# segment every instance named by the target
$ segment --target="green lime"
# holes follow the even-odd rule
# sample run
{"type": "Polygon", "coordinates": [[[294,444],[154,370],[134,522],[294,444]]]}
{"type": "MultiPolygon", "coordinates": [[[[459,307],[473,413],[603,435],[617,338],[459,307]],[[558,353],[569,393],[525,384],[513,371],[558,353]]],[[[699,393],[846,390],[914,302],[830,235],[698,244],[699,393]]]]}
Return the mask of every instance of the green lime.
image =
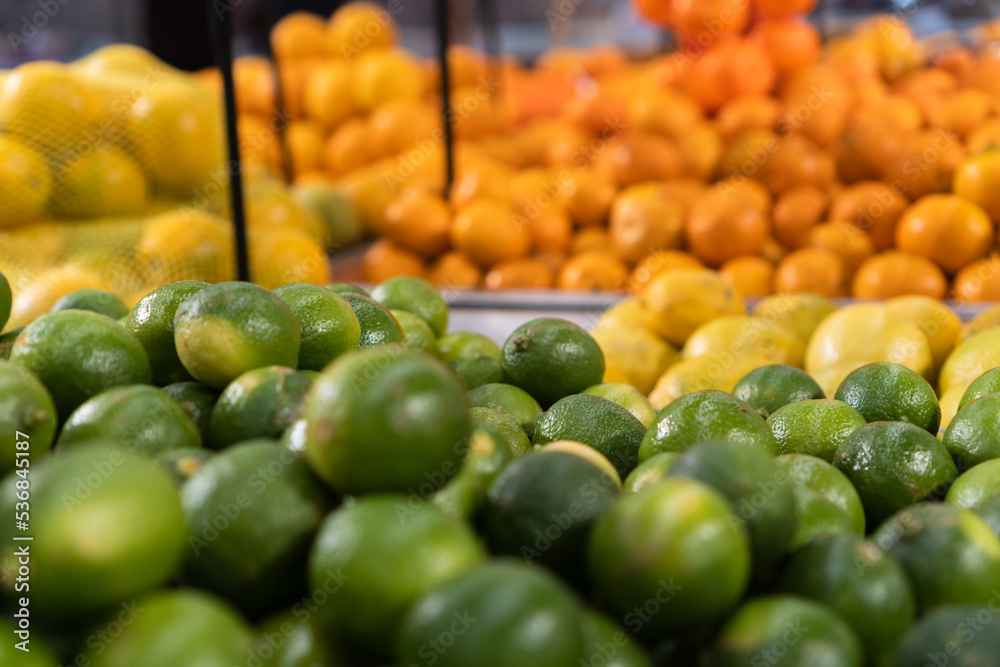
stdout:
{"type": "Polygon", "coordinates": [[[711,487],[727,499],[731,506],[731,523],[745,526],[750,542],[754,575],[758,576],[768,573],[789,550],[796,530],[795,502],[788,480],[769,453],[743,443],[721,442],[709,442],[695,445],[683,452],[670,466],[667,477],[684,477],[697,480],[711,487]]]}
{"type": "Polygon", "coordinates": [[[947,449],[961,466],[971,466],[1000,456],[1000,423],[997,419],[997,415],[1000,410],[1000,395],[990,394],[970,402],[956,414],[945,431],[942,442],[947,449]]]}
{"type": "Polygon", "coordinates": [[[447,516],[418,497],[399,494],[376,494],[363,497],[334,511],[325,519],[313,544],[309,558],[309,584],[314,591],[334,585],[328,600],[318,612],[326,631],[379,656],[384,656],[392,650],[392,641],[407,610],[424,594],[441,587],[485,560],[486,554],[476,535],[467,524],[447,516]]]}
{"type": "Polygon", "coordinates": [[[644,461],[656,454],[667,451],[680,452],[695,444],[713,440],[721,440],[750,444],[772,454],[777,454],[777,445],[769,427],[761,415],[743,401],[721,391],[703,390],[682,396],[660,410],[655,421],[646,432],[639,451],[639,462],[644,461]]]}
{"type": "Polygon", "coordinates": [[[540,562],[574,583],[583,584],[585,579],[585,565],[580,555],[585,549],[588,537],[595,520],[614,502],[619,493],[618,482],[601,469],[582,457],[561,451],[547,451],[543,448],[519,458],[506,466],[489,489],[484,523],[486,536],[492,552],[522,557],[530,566],[540,562]]]}
{"type": "Polygon", "coordinates": [[[0,335],[0,360],[9,360],[10,352],[17,338],[24,329],[24,327],[19,327],[1,334],[0,335]]]}
{"type": "Polygon", "coordinates": [[[494,409],[515,419],[529,438],[533,436],[536,422],[543,411],[536,400],[524,390],[509,384],[499,383],[490,383],[476,388],[468,392],[468,397],[472,406],[494,409]]]}
{"type": "Polygon", "coordinates": [[[997,602],[991,601],[987,606],[963,605],[947,605],[930,611],[915,624],[900,642],[893,666],[898,667],[1000,667],[1000,632],[996,628],[997,602]]]}
{"type": "Polygon", "coordinates": [[[334,248],[353,243],[361,239],[364,233],[362,220],[350,199],[333,187],[324,183],[296,185],[291,188],[291,196],[297,204],[314,215],[324,224],[321,242],[326,248],[334,248]]]}
{"type": "Polygon", "coordinates": [[[127,627],[123,622],[121,634],[112,641],[88,641],[88,650],[84,657],[90,667],[178,667],[182,665],[197,665],[201,667],[229,667],[247,664],[247,656],[253,645],[253,633],[241,617],[227,603],[206,593],[191,589],[159,591],[139,599],[134,604],[135,611],[127,627]]]}
{"type": "Polygon", "coordinates": [[[605,456],[614,466],[621,478],[625,478],[638,464],[638,451],[646,428],[627,410],[604,398],[587,394],[574,394],[559,400],[538,417],[532,437],[532,443],[538,445],[563,440],[581,442],[593,448],[605,456]]]}
{"type": "Polygon", "coordinates": [[[155,464],[170,475],[178,486],[182,485],[202,467],[212,454],[212,452],[203,448],[181,448],[164,451],[154,459],[155,464]]]}
{"type": "Polygon", "coordinates": [[[847,476],[831,464],[813,456],[801,454],[786,454],[776,458],[775,462],[787,475],[793,487],[805,488],[820,494],[839,509],[848,517],[852,532],[864,535],[866,525],[863,505],[856,489],[847,476]]]}
{"type": "Polygon", "coordinates": [[[247,666],[254,665],[258,667],[349,667],[351,663],[341,647],[323,630],[317,614],[310,613],[310,608],[304,604],[289,611],[270,618],[258,627],[256,647],[251,650],[247,660],[238,664],[247,666]]]}
{"type": "Polygon", "coordinates": [[[639,420],[644,428],[648,428],[655,419],[656,413],[646,397],[632,385],[624,383],[602,383],[591,387],[582,392],[604,398],[624,408],[639,420]]]}
{"type": "Polygon", "coordinates": [[[135,336],[106,316],[84,310],[67,310],[41,316],[26,327],[12,348],[10,362],[25,367],[37,376],[50,392],[56,406],[59,418],[63,420],[88,399],[105,390],[124,385],[151,383],[150,364],[143,347],[135,336]]]}
{"type": "Polygon", "coordinates": [[[390,344],[346,354],[328,367],[307,395],[303,415],[307,421],[305,454],[316,473],[340,492],[354,494],[369,491],[417,491],[424,496],[441,486],[458,471],[465,454],[472,426],[465,392],[456,378],[441,362],[419,351],[409,351],[399,344],[390,344]]]}
{"type": "Polygon", "coordinates": [[[971,382],[962,396],[958,405],[958,410],[962,409],[969,403],[975,400],[994,393],[1000,393],[1000,368],[994,368],[987,371],[971,382]]]}
{"type": "Polygon", "coordinates": [[[271,366],[247,371],[230,383],[220,395],[211,413],[207,445],[215,449],[222,449],[234,443],[256,438],[277,438],[300,417],[303,401],[313,382],[308,376],[292,369],[278,366],[271,366]]]}
{"type": "Polygon", "coordinates": [[[623,493],[634,493],[652,484],[659,482],[666,478],[670,467],[680,454],[676,452],[664,452],[653,456],[637,466],[625,479],[623,483],[623,493]]]}
{"type": "Polygon", "coordinates": [[[51,449],[56,427],[56,411],[51,397],[43,384],[31,373],[23,368],[0,360],[0,433],[7,434],[0,445],[0,476],[11,470],[31,465],[16,462],[23,458],[33,462],[51,449]]]}
{"type": "Polygon", "coordinates": [[[416,602],[404,619],[398,641],[396,665],[434,665],[441,667],[579,667],[583,654],[583,638],[579,603],[570,591],[545,570],[502,559],[483,564],[432,590],[416,602]]]}
{"type": "Polygon", "coordinates": [[[982,502],[975,512],[1000,539],[1000,493],[989,498],[982,502]]]}
{"type": "Polygon", "coordinates": [[[401,328],[408,347],[421,350],[436,356],[436,339],[433,331],[425,321],[416,315],[404,310],[391,310],[393,317],[395,317],[401,328]]]}
{"type": "Polygon", "coordinates": [[[5,327],[10,316],[12,308],[12,304],[13,298],[11,288],[8,279],[0,272],[0,332],[5,327]]]}
{"type": "Polygon", "coordinates": [[[629,628],[644,637],[660,639],[664,633],[691,627],[721,615],[742,597],[750,576],[750,546],[745,528],[731,522],[731,506],[721,494],[701,482],[684,478],[671,478],[631,494],[625,494],[599,518],[590,536],[587,561],[593,589],[606,607],[629,628]]]}
{"type": "Polygon", "coordinates": [[[941,421],[941,409],[933,388],[921,375],[903,365],[889,362],[878,362],[863,366],[851,372],[838,387],[834,398],[854,407],[869,422],[889,421],[908,422],[936,435],[941,421]]]}
{"type": "Polygon", "coordinates": [[[836,399],[812,399],[789,404],[778,409],[768,418],[767,422],[778,444],[779,454],[808,454],[830,462],[837,449],[850,434],[867,423],[863,415],[852,407],[836,399]]]}
{"type": "Polygon", "coordinates": [[[773,364],[759,367],[751,371],[737,382],[732,393],[737,398],[744,401],[766,418],[783,406],[802,401],[826,398],[823,391],[813,378],[800,368],[782,364],[773,364]]]}
{"type": "Polygon", "coordinates": [[[319,371],[335,358],[344,353],[358,348],[361,334],[360,324],[351,307],[344,299],[320,286],[303,283],[282,285],[272,292],[287,304],[294,314],[299,324],[301,337],[297,368],[319,371]]]}
{"type": "Polygon", "coordinates": [[[197,427],[203,443],[209,443],[209,428],[212,411],[219,396],[217,391],[197,381],[187,381],[171,384],[163,387],[163,391],[173,398],[192,419],[197,427]]]}
{"type": "Polygon", "coordinates": [[[797,519],[795,534],[792,540],[791,551],[794,552],[818,537],[848,533],[864,534],[856,530],[847,514],[821,494],[807,487],[793,486],[792,489],[797,519]]]}
{"type": "Polygon", "coordinates": [[[449,362],[448,365],[469,391],[485,385],[498,383],[503,379],[503,375],[498,358],[488,355],[460,357],[449,362]]]}
{"type": "Polygon", "coordinates": [[[930,497],[943,497],[948,485],[957,477],[957,467],[948,452],[938,439],[919,427],[905,422],[874,422],[858,429],[846,439],[838,449],[833,460],[834,466],[844,473],[856,488],[864,506],[867,526],[874,527],[898,510],[930,497]]]}
{"type": "Polygon", "coordinates": [[[343,294],[350,293],[357,294],[368,297],[369,295],[367,291],[355,285],[346,283],[333,283],[335,284],[326,285],[325,288],[337,294],[343,294]]]}
{"type": "Polygon", "coordinates": [[[593,610],[586,610],[583,614],[582,629],[584,654],[580,664],[586,667],[593,665],[602,665],[606,667],[652,667],[652,663],[630,634],[620,625],[603,614],[593,610]]]}
{"type": "Polygon", "coordinates": [[[470,409],[470,414],[475,421],[482,421],[494,427],[506,442],[510,450],[515,458],[532,451],[532,444],[518,423],[509,415],[490,408],[474,407],[470,409]]]}
{"type": "Polygon", "coordinates": [[[763,665],[811,666],[862,667],[864,663],[864,653],[858,638],[847,624],[828,607],[813,601],[786,595],[772,595],[754,599],[744,604],[728,621],[719,635],[714,665],[718,667],[759,667],[763,665]]]}
{"type": "Polygon", "coordinates": [[[982,519],[972,512],[946,503],[925,502],[903,509],[884,522],[871,536],[871,541],[902,564],[914,589],[919,609],[925,611],[942,604],[986,604],[1000,587],[1000,540],[982,519]]]}
{"type": "Polygon", "coordinates": [[[259,286],[242,282],[224,282],[205,287],[183,300],[177,309],[174,322],[177,353],[184,366],[195,379],[220,390],[246,371],[273,365],[292,367],[297,366],[300,344],[300,328],[292,311],[278,296],[259,286]]]}
{"type": "Polygon", "coordinates": [[[359,323],[360,331],[360,338],[359,347],[363,348],[390,343],[396,343],[405,344],[405,336],[399,323],[391,313],[389,309],[373,301],[368,297],[351,293],[341,293],[340,296],[350,305],[359,323]]]}
{"type": "Polygon", "coordinates": [[[974,466],[963,473],[954,481],[945,498],[946,502],[965,509],[976,510],[988,499],[1000,493],[1000,458],[983,462],[974,466]]]}
{"type": "Polygon", "coordinates": [[[520,387],[533,397],[544,407],[548,407],[563,397],[581,392],[589,387],[602,382],[605,370],[604,355],[596,341],[585,331],[569,321],[553,318],[539,318],[521,325],[507,338],[502,350],[501,366],[507,383],[520,387]]]}
{"type": "Polygon", "coordinates": [[[184,571],[192,583],[221,595],[253,613],[269,609],[280,602],[292,602],[304,587],[303,574],[311,541],[330,505],[328,496],[301,456],[281,447],[274,441],[261,439],[238,444],[211,457],[183,486],[181,492],[185,521],[190,532],[188,557],[184,571]]]}
{"type": "Polygon", "coordinates": [[[70,309],[86,310],[109,316],[117,321],[129,314],[129,309],[120,298],[109,292],[97,289],[82,289],[70,293],[58,299],[51,308],[49,313],[70,309]]]}
{"type": "Polygon", "coordinates": [[[499,361],[501,357],[500,347],[490,339],[480,334],[469,332],[454,332],[440,337],[436,341],[437,354],[444,362],[450,362],[463,357],[473,357],[483,355],[491,356],[499,361]]]}
{"type": "Polygon", "coordinates": [[[498,475],[515,456],[507,441],[497,428],[482,420],[475,420],[467,454],[458,473],[430,497],[432,504],[446,514],[455,518],[471,521],[476,520],[487,499],[487,492],[498,475]]]}
{"type": "Polygon", "coordinates": [[[0,663],[6,667],[57,667],[62,664],[57,658],[55,653],[47,647],[37,635],[30,630],[22,631],[10,624],[5,617],[0,623],[0,636],[6,638],[0,644],[0,663]],[[17,632],[27,632],[23,640],[17,632]]]}
{"type": "Polygon", "coordinates": [[[202,446],[201,437],[194,422],[178,403],[160,389],[147,385],[132,385],[110,389],[89,399],[73,412],[65,422],[57,440],[59,451],[96,439],[117,442],[129,451],[153,458],[166,451],[181,448],[198,448],[202,446]]]}
{"type": "Polygon", "coordinates": [[[449,313],[448,305],[430,282],[413,276],[398,276],[389,279],[374,287],[370,293],[372,300],[391,310],[403,310],[418,316],[428,324],[436,336],[443,336],[447,328],[449,313]]]}
{"type": "MultiPolygon", "coordinates": [[[[30,600],[32,618],[75,622],[92,617],[119,603],[166,582],[176,573],[184,554],[186,534],[178,491],[169,476],[148,459],[118,445],[97,441],[69,449],[53,457],[46,457],[31,467],[30,534],[35,538],[30,545],[31,563],[30,600]]],[[[17,563],[13,554],[22,543],[13,541],[16,483],[23,478],[12,472],[0,487],[0,509],[13,519],[0,527],[0,563],[17,563]]],[[[0,580],[13,593],[16,570],[10,570],[0,580]]]]}
{"type": "Polygon", "coordinates": [[[892,655],[897,643],[914,621],[916,604],[906,573],[898,563],[873,544],[856,535],[842,534],[816,538],[797,551],[785,567],[777,585],[779,591],[807,598],[826,605],[847,622],[862,643],[868,656],[886,658],[892,655]]]}
{"type": "Polygon", "coordinates": [[[189,296],[208,286],[208,283],[197,281],[183,281],[166,285],[151,292],[138,301],[127,315],[124,326],[138,338],[149,358],[154,383],[160,385],[191,380],[191,376],[181,363],[174,340],[174,318],[180,303],[189,296]]]}

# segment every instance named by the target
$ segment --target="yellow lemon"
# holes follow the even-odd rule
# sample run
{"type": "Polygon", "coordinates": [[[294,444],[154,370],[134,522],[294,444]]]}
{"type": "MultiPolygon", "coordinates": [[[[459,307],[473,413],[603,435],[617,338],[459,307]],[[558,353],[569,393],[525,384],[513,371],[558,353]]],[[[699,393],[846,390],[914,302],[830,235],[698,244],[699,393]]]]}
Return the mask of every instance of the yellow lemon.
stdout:
{"type": "Polygon", "coordinates": [[[901,364],[926,377],[930,377],[934,370],[932,352],[927,338],[917,325],[891,312],[883,303],[863,303],[846,306],[837,310],[822,321],[813,334],[806,349],[805,368],[811,374],[837,366],[859,365],[880,361],[886,361],[901,364]]]}
{"type": "Polygon", "coordinates": [[[272,289],[290,283],[310,283],[320,285],[327,283],[330,279],[326,253],[318,242],[309,234],[299,229],[284,227],[265,227],[250,230],[249,246],[251,277],[255,283],[267,289],[272,289]]]}
{"type": "Polygon", "coordinates": [[[935,368],[939,368],[954,347],[961,331],[962,326],[960,318],[949,308],[940,301],[926,296],[910,295],[890,299],[885,303],[889,311],[916,324],[925,335],[930,345],[935,368]]]}
{"type": "Polygon", "coordinates": [[[682,358],[687,359],[695,358],[712,354],[737,356],[752,353],[771,359],[773,363],[787,364],[801,368],[805,344],[791,331],[779,324],[761,318],[742,315],[734,315],[721,317],[703,324],[690,335],[682,350],[682,358]]]}
{"type": "Polygon", "coordinates": [[[77,156],[64,166],[59,176],[53,199],[53,208],[58,215],[72,217],[98,217],[140,213],[148,204],[148,188],[145,176],[134,159],[121,149],[110,146],[98,146],[89,152],[77,156]]]}
{"type": "Polygon", "coordinates": [[[682,345],[689,335],[701,325],[718,317],[745,313],[744,299],[729,282],[711,270],[691,270],[656,274],[643,289],[640,297],[645,313],[645,324],[650,330],[676,345],[682,345]]]}
{"type": "Polygon", "coordinates": [[[673,347],[642,327],[597,328],[591,334],[601,348],[607,366],[616,368],[628,378],[627,382],[646,394],[652,390],[658,377],[672,364],[679,360],[679,354],[673,347]]]}
{"type": "Polygon", "coordinates": [[[957,413],[960,401],[968,387],[962,383],[951,387],[941,395],[940,399],[941,417],[939,432],[943,433],[947,428],[951,421],[957,413]]]}
{"type": "Polygon", "coordinates": [[[52,178],[47,162],[42,154],[22,140],[10,135],[0,135],[0,219],[0,228],[6,227],[37,219],[44,211],[52,189],[52,178]]]}
{"type": "Polygon", "coordinates": [[[995,305],[978,314],[963,327],[955,343],[957,345],[967,340],[973,336],[985,330],[1000,326],[1000,305],[995,305]]]}
{"type": "Polygon", "coordinates": [[[942,366],[939,377],[939,395],[942,395],[953,386],[967,386],[980,375],[993,368],[1000,366],[1000,328],[991,328],[971,336],[955,348],[942,366]]]}
{"type": "Polygon", "coordinates": [[[603,312],[598,318],[593,329],[637,328],[641,329],[645,328],[643,308],[640,299],[636,297],[628,297],[603,312]]]}
{"type": "Polygon", "coordinates": [[[156,286],[184,280],[200,280],[208,282],[220,282],[235,278],[233,241],[230,223],[226,220],[192,208],[186,208],[169,212],[154,218],[144,232],[136,252],[139,269],[145,278],[156,286]]]}
{"type": "Polygon", "coordinates": [[[700,390],[716,390],[732,392],[739,380],[752,370],[775,362],[763,356],[752,354],[736,357],[724,354],[710,354],[701,357],[679,361],[669,367],[657,381],[655,386],[649,397],[650,404],[657,410],[683,395],[700,390]]]}
{"type": "Polygon", "coordinates": [[[97,98],[74,71],[62,64],[46,61],[39,61],[21,65],[7,76],[0,91],[0,124],[6,132],[14,134],[33,145],[52,152],[70,150],[81,142],[88,143],[84,133],[91,129],[98,116],[97,98]]]}
{"type": "Polygon", "coordinates": [[[134,45],[121,43],[104,46],[73,62],[70,66],[82,75],[90,77],[115,76],[141,80],[146,77],[153,76],[159,77],[168,74],[178,74],[175,70],[146,49],[134,45]]]}
{"type": "Polygon", "coordinates": [[[401,51],[389,49],[364,52],[353,65],[352,78],[352,96],[355,108],[364,111],[369,111],[390,100],[401,98],[418,98],[424,95],[426,79],[420,66],[412,57],[401,51]]]}
{"type": "Polygon", "coordinates": [[[109,286],[96,274],[71,265],[53,269],[40,274],[23,288],[15,291],[11,314],[7,328],[15,328],[27,325],[35,319],[47,313],[59,298],[77,290],[89,288],[107,290],[109,286]]]}
{"type": "Polygon", "coordinates": [[[753,316],[781,325],[796,334],[803,343],[807,343],[813,332],[822,320],[836,309],[836,305],[826,297],[812,294],[779,294],[760,299],[753,311],[753,316]]]}

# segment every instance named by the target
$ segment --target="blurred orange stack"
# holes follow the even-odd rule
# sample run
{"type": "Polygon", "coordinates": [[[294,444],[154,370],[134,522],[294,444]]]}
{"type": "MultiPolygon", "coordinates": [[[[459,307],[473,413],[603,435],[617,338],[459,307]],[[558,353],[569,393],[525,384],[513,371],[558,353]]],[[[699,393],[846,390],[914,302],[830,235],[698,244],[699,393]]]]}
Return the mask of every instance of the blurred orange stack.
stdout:
{"type": "Polygon", "coordinates": [[[450,51],[457,176],[449,197],[443,197],[443,143],[435,66],[398,48],[391,14],[364,2],[347,5],[328,20],[302,13],[284,18],[271,34],[286,106],[275,112],[275,72],[265,60],[241,59],[237,68],[242,139],[247,158],[277,169],[281,161],[275,132],[284,127],[295,182],[333,182],[352,199],[368,231],[381,237],[366,256],[365,277],[376,282],[398,274],[420,275],[452,287],[636,290],[655,273],[675,267],[706,266],[720,270],[747,296],[791,291],[878,299],[909,293],[971,300],[1000,299],[1000,260],[995,256],[1000,190],[1000,59],[987,48],[998,31],[984,24],[976,51],[957,46],[930,55],[899,16],[875,15],[825,46],[805,16],[812,0],[637,0],[639,10],[675,31],[678,49],[654,60],[631,61],[615,47],[549,51],[530,69],[505,61],[496,64],[464,46],[450,51]]]}

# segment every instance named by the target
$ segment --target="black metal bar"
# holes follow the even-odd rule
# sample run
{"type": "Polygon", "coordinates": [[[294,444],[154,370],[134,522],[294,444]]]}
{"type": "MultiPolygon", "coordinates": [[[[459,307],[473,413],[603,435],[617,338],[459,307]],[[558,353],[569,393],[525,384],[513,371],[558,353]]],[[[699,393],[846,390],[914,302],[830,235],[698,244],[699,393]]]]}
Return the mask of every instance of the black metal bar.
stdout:
{"type": "Polygon", "coordinates": [[[452,122],[450,80],[447,55],[449,43],[449,21],[448,0],[435,0],[437,40],[438,44],[438,59],[440,68],[442,116],[445,141],[446,182],[445,187],[445,196],[449,197],[454,178],[454,140],[452,122]]]}
{"type": "Polygon", "coordinates": [[[237,270],[237,280],[250,281],[247,235],[243,193],[242,173],[239,146],[232,49],[232,21],[234,5],[216,0],[207,0],[210,24],[213,32],[216,50],[216,62],[222,75],[224,98],[224,117],[229,163],[230,187],[230,200],[235,241],[235,255],[237,270]]]}

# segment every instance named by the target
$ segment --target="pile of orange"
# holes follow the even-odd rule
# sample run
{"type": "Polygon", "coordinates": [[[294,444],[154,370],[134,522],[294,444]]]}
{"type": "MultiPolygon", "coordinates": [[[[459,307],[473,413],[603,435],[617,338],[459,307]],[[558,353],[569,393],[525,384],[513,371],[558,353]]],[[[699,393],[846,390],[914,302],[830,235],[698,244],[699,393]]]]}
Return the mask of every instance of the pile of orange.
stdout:
{"type": "MultiPolygon", "coordinates": [[[[433,64],[400,50],[390,14],[377,6],[356,2],[337,11],[330,19],[295,13],[276,25],[272,36],[277,68],[258,60],[240,61],[238,81],[243,140],[278,126],[285,132],[295,180],[333,182],[351,198],[370,232],[380,236],[365,259],[366,279],[377,282],[398,274],[418,275],[451,287],[635,290],[656,273],[678,267],[705,266],[719,270],[748,296],[792,291],[876,299],[912,293],[969,300],[1000,299],[1000,258],[996,252],[1000,205],[1000,59],[989,45],[997,30],[979,29],[980,45],[930,49],[897,16],[874,16],[824,45],[806,17],[815,0],[636,0],[640,12],[674,31],[678,48],[664,57],[635,61],[613,47],[548,52],[530,69],[505,60],[492,62],[464,46],[451,49],[450,60],[457,177],[449,193],[444,193],[444,150],[438,98],[439,75],[433,64]],[[285,101],[279,114],[274,100],[278,76],[285,101]]],[[[253,155],[275,168],[282,162],[276,140],[253,155]]]]}

